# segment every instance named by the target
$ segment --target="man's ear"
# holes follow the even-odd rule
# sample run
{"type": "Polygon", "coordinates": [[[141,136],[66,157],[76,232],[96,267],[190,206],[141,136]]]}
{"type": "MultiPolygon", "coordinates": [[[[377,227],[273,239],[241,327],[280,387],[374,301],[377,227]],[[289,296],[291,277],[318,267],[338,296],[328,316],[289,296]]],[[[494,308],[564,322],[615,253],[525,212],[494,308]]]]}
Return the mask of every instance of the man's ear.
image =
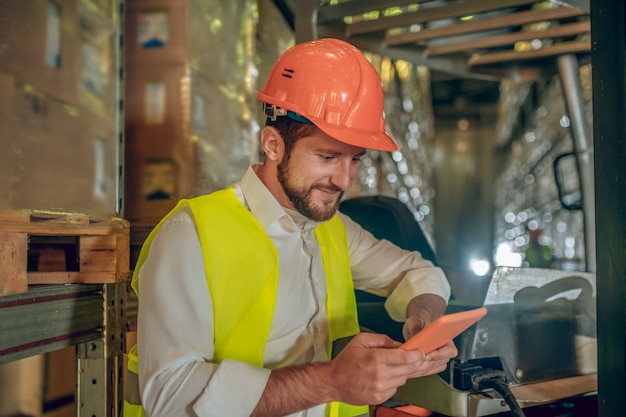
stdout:
{"type": "Polygon", "coordinates": [[[269,126],[264,126],[261,132],[261,146],[266,156],[266,159],[277,162],[281,161],[284,153],[284,143],[282,138],[278,130],[273,127],[269,126]]]}

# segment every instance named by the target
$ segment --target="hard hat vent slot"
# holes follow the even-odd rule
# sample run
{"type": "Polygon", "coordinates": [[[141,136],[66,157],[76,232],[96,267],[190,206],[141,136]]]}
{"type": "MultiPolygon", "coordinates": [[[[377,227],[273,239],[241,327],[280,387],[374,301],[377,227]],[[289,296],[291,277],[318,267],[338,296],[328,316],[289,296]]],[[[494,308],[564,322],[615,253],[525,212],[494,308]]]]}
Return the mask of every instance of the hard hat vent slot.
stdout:
{"type": "Polygon", "coordinates": [[[282,74],[280,74],[284,77],[288,78],[292,78],[292,77],[295,72],[295,70],[288,68],[284,68],[282,74]]]}

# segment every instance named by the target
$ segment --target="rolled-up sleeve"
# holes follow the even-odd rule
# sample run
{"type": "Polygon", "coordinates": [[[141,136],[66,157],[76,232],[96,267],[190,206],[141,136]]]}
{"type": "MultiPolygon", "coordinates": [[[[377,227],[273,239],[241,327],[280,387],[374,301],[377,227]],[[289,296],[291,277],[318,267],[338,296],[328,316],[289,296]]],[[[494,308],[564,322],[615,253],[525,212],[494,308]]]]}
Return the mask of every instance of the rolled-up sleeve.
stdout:
{"type": "Polygon", "coordinates": [[[168,416],[249,416],[256,406],[265,388],[270,371],[259,367],[232,360],[225,360],[219,364],[209,362],[214,355],[213,336],[213,307],[205,273],[203,256],[195,226],[188,212],[182,211],[172,216],[160,229],[154,239],[147,259],[139,272],[139,292],[138,337],[139,379],[143,405],[148,415],[153,417],[168,416]]]}
{"type": "Polygon", "coordinates": [[[385,306],[391,318],[397,321],[404,321],[406,317],[406,309],[409,301],[417,295],[426,294],[436,294],[448,301],[450,294],[450,285],[443,271],[422,257],[420,253],[405,250],[386,240],[379,240],[347,216],[339,213],[346,227],[351,265],[355,288],[371,292],[386,297],[385,306]]]}

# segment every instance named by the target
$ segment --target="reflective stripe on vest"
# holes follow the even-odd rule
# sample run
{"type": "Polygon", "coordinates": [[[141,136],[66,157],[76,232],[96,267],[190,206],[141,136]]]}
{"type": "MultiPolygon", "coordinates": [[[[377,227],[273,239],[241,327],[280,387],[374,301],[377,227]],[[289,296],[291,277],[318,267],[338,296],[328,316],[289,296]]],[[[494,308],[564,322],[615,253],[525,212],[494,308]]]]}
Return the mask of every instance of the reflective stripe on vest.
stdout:
{"type": "Polygon", "coordinates": [[[139,389],[138,372],[137,345],[134,345],[128,353],[128,370],[126,374],[124,398],[124,402],[123,417],[144,417],[145,415],[141,402],[141,398],[139,389]]]}
{"type": "MultiPolygon", "coordinates": [[[[189,200],[183,200],[156,226],[144,243],[134,272],[132,285],[137,293],[137,273],[145,260],[154,235],[166,219],[183,207],[189,207],[193,215],[203,252],[207,279],[214,305],[215,352],[213,361],[219,364],[225,357],[263,366],[263,354],[268,337],[276,301],[279,274],[278,265],[278,254],[271,240],[256,219],[239,200],[233,190],[231,188],[189,200]]],[[[326,303],[328,315],[329,337],[328,345],[329,359],[333,340],[357,334],[359,330],[356,312],[356,304],[350,268],[345,227],[339,217],[335,216],[315,229],[315,235],[320,245],[328,291],[326,303]]],[[[344,414],[338,407],[327,407],[332,416],[351,416],[367,413],[367,408],[360,407],[357,413],[344,414]]]]}

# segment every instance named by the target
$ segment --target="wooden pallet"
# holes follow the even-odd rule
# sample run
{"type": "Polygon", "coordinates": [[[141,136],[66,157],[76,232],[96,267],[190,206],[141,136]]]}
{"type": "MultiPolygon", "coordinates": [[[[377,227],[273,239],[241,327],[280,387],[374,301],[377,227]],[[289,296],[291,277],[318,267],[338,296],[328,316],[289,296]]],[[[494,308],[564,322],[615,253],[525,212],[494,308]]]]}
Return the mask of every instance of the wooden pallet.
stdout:
{"type": "Polygon", "coordinates": [[[94,219],[82,214],[15,211],[0,211],[0,296],[10,294],[26,292],[29,285],[39,284],[98,283],[113,283],[127,281],[130,276],[129,256],[130,228],[129,222],[121,218],[94,219]]]}

